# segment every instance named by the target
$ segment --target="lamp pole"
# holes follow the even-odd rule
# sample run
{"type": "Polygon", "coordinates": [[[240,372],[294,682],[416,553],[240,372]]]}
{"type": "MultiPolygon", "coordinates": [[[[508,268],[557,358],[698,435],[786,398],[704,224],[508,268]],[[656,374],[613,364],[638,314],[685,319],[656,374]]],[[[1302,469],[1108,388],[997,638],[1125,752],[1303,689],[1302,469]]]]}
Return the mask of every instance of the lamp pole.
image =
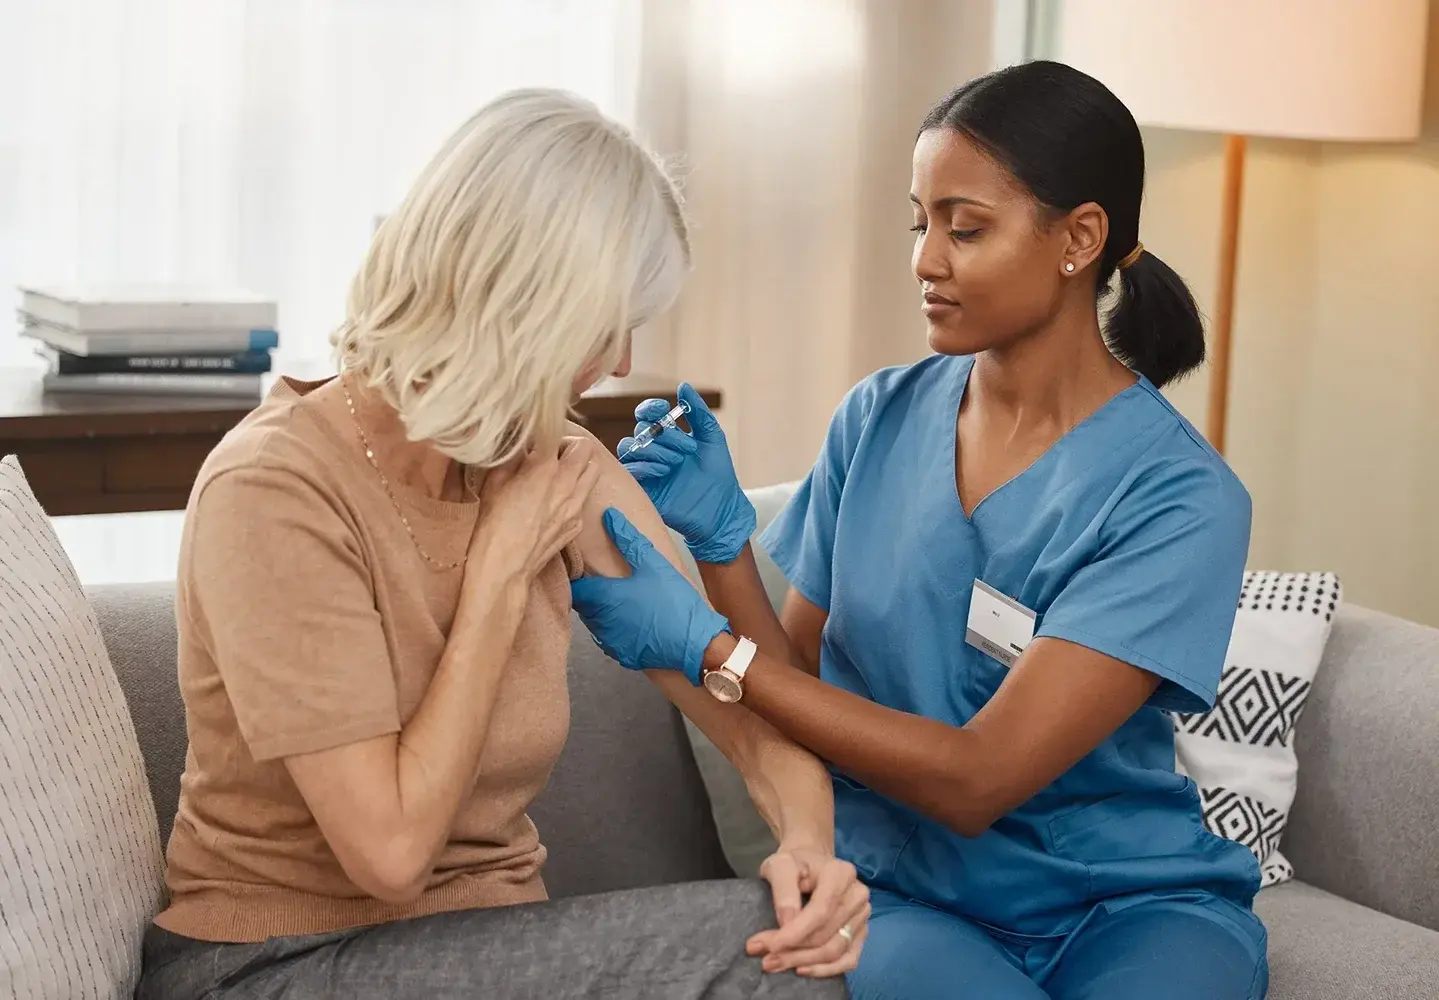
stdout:
{"type": "Polygon", "coordinates": [[[1230,134],[1225,137],[1223,187],[1219,243],[1219,268],[1212,337],[1208,354],[1210,373],[1206,435],[1212,447],[1223,455],[1226,445],[1227,415],[1235,292],[1244,167],[1247,143],[1245,136],[1230,134]]]}

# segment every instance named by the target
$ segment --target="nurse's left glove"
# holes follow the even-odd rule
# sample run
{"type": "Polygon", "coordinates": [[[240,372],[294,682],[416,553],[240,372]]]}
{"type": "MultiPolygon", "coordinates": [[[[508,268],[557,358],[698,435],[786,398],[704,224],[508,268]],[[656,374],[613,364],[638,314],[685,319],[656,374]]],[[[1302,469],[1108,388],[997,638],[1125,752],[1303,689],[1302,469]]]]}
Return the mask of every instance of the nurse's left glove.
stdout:
{"type": "MultiPolygon", "coordinates": [[[[691,407],[687,418],[693,433],[687,433],[677,427],[667,428],[647,446],[621,459],[655,505],[665,523],[684,537],[692,555],[699,562],[728,564],[740,554],[756,528],[756,512],[739,484],[723,430],[696,390],[685,382],[679,386],[677,398],[691,407]]],[[[661,417],[671,408],[667,400],[649,399],[636,408],[636,434],[661,417]]],[[[623,457],[634,439],[627,437],[620,442],[617,452],[623,457]]]]}
{"type": "Polygon", "coordinates": [[[633,572],[626,578],[587,576],[571,581],[572,604],[602,650],[627,669],[680,669],[693,684],[700,685],[704,652],[717,635],[729,628],[727,620],[710,607],[692,585],[616,508],[609,508],[603,515],[604,526],[633,572]]]}

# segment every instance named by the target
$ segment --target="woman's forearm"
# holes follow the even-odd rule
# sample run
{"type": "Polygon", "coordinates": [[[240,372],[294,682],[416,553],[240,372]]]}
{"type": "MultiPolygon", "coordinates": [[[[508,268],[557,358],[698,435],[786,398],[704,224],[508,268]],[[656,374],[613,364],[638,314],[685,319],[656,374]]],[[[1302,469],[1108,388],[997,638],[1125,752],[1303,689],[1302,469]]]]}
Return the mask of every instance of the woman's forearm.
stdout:
{"type": "Polygon", "coordinates": [[[752,800],[780,844],[786,848],[814,847],[830,854],[834,848],[834,810],[831,779],[816,757],[766,724],[767,733],[758,733],[749,760],[740,759],[738,765],[752,800]]]}
{"type": "Polygon", "coordinates": [[[504,671],[528,598],[528,582],[515,578],[467,588],[440,663],[423,700],[398,737],[395,756],[396,854],[408,862],[404,867],[412,883],[422,887],[449,836],[462,801],[473,786],[504,671]]]}
{"type": "Polygon", "coordinates": [[[426,694],[400,732],[287,758],[285,764],[342,867],[357,887],[383,901],[400,904],[412,901],[424,888],[478,770],[500,684],[528,598],[527,581],[483,574],[473,562],[449,637],[426,694]]]}
{"type": "Polygon", "coordinates": [[[672,670],[655,670],[646,672],[658,688],[716,747],[739,772],[759,812],[778,840],[792,846],[811,845],[831,852],[833,843],[833,803],[830,775],[811,752],[777,730],[773,725],[741,705],[723,705],[702,689],[694,687],[679,673],[672,670]]]}
{"type": "Polygon", "coordinates": [[[528,587],[523,580],[509,580],[487,589],[459,612],[429,690],[400,735],[399,760],[400,810],[407,822],[424,831],[427,839],[436,850],[445,843],[460,803],[475,780],[501,681],[528,598],[528,587]]]}
{"type": "MultiPolygon", "coordinates": [[[[730,758],[743,777],[752,800],[776,837],[785,847],[814,845],[828,852],[833,850],[833,797],[830,776],[816,757],[779,731],[770,723],[751,712],[747,752],[730,758]]],[[[796,663],[800,662],[788,635],[774,611],[760,577],[751,546],[747,543],[738,557],[729,564],[696,563],[710,603],[728,619],[734,632],[748,637],[772,655],[796,663]]]]}

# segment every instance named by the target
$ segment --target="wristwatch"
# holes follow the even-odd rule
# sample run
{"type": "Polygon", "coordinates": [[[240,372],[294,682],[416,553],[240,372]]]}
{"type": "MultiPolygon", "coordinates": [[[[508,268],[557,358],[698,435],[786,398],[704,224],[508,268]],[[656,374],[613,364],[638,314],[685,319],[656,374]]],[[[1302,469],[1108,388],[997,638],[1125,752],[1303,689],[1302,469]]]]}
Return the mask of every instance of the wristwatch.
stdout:
{"type": "Polygon", "coordinates": [[[713,697],[724,703],[735,703],[740,701],[743,695],[743,680],[757,649],[756,644],[748,638],[740,636],[734,649],[721,666],[706,672],[703,677],[703,685],[713,697]]]}

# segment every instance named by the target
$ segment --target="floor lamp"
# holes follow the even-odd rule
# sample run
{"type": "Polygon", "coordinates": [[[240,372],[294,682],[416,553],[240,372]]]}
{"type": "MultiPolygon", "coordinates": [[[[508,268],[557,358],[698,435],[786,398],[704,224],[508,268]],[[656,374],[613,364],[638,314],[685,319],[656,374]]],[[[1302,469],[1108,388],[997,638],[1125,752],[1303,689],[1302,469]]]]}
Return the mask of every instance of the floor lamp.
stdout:
{"type": "Polygon", "coordinates": [[[1214,301],[1209,352],[1211,371],[1206,436],[1221,453],[1225,448],[1233,316],[1247,137],[1269,137],[1334,142],[1393,142],[1418,138],[1429,0],[1064,0],[1052,3],[1034,54],[1068,63],[1100,79],[1125,102],[1141,125],[1214,132],[1225,136],[1218,286],[1214,301]]]}

